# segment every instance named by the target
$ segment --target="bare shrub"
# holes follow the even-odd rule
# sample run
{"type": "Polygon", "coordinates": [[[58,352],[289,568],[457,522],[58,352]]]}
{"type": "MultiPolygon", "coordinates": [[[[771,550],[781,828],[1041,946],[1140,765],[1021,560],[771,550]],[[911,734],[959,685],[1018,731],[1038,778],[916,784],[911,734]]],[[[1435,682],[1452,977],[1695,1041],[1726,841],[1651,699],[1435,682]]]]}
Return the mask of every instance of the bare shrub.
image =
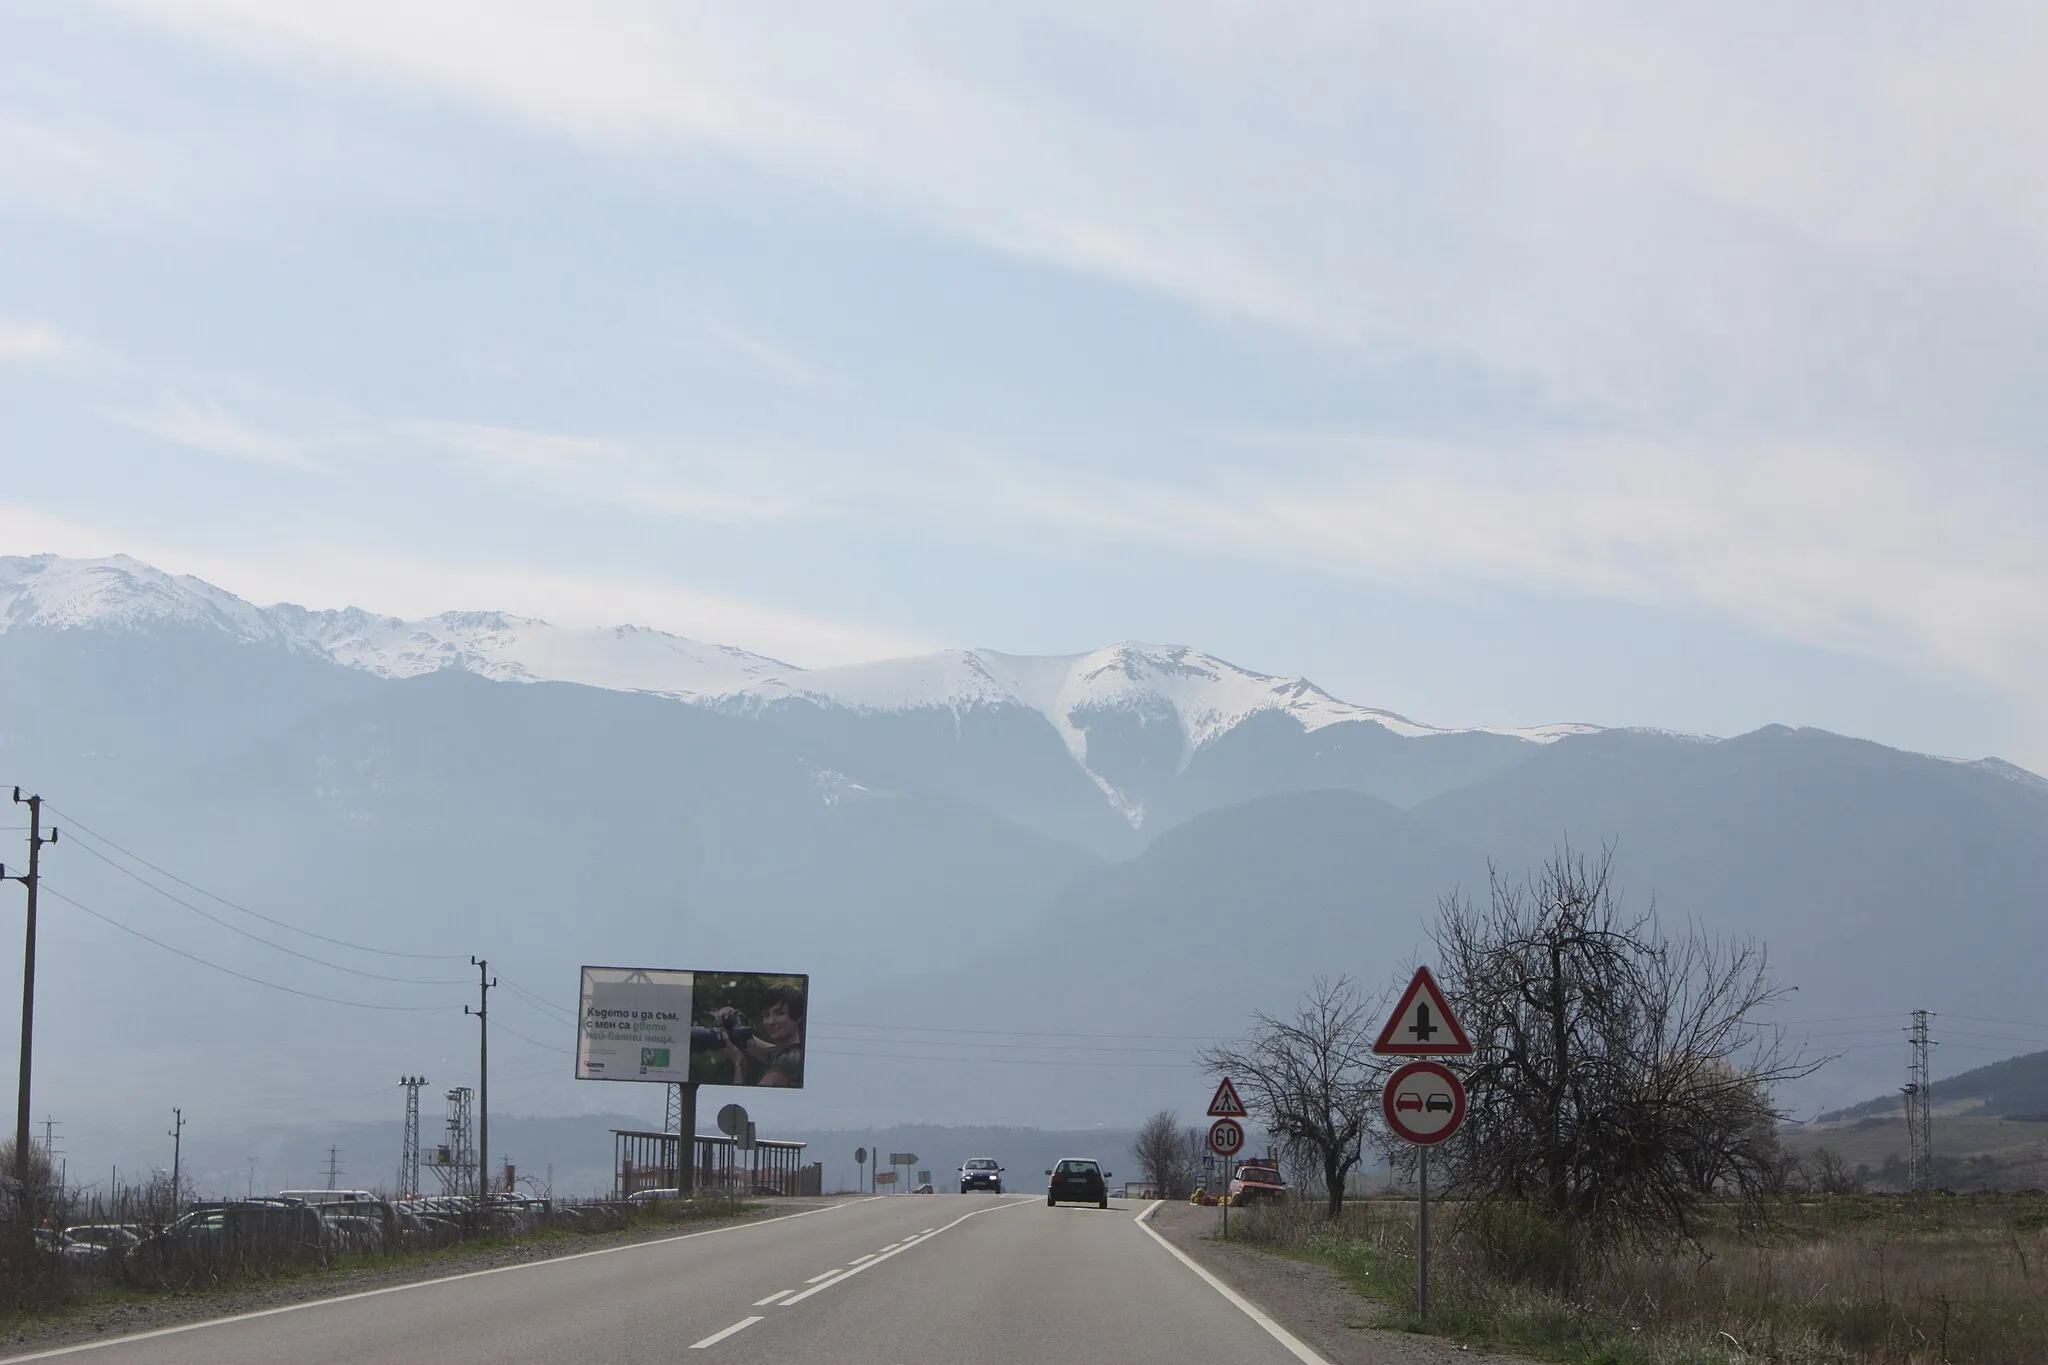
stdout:
{"type": "Polygon", "coordinates": [[[1374,1131],[1381,1083],[1390,1066],[1371,1052],[1383,997],[1365,994],[1348,978],[1315,978],[1292,1019],[1284,1020],[1259,1012],[1245,1039],[1205,1049],[1198,1057],[1207,1072],[1236,1079],[1248,1107],[1289,1151],[1310,1154],[1322,1179],[1326,1216],[1336,1218],[1342,1210],[1349,1173],[1361,1162],[1367,1137],[1374,1131]]]}
{"type": "Polygon", "coordinates": [[[1453,1191],[1473,1200],[1527,1202],[1557,1231],[1593,1254],[1615,1239],[1657,1243],[1690,1238],[1703,1202],[1722,1193],[1756,1196],[1769,1189],[1779,1160],[1770,1087],[1818,1066],[1784,1054],[1775,1033],[1752,1018],[1782,992],[1770,979],[1763,947],[1751,942],[1721,943],[1692,931],[1674,938],[1664,934],[1653,911],[1625,913],[1611,881],[1611,851],[1591,863],[1565,849],[1520,886],[1492,876],[1488,903],[1479,907],[1454,895],[1443,898],[1436,935],[1446,989],[1476,1048],[1466,1078],[1470,1102],[1465,1125],[1448,1146],[1453,1191]]]}

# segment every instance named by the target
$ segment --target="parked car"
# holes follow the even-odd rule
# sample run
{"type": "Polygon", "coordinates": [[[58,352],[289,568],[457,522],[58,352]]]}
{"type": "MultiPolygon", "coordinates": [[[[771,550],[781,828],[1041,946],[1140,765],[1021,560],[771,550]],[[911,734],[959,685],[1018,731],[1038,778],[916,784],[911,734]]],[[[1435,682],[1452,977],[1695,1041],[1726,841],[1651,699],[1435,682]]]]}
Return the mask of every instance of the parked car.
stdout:
{"type": "Polygon", "coordinates": [[[1046,1173],[1049,1178],[1047,1201],[1049,1206],[1064,1202],[1092,1202],[1104,1209],[1108,1208],[1108,1175],[1094,1159],[1064,1158],[1046,1173]]]}
{"type": "Polygon", "coordinates": [[[142,1230],[128,1225],[112,1224],[77,1225],[65,1230],[60,1241],[63,1254],[80,1260],[121,1259],[145,1240],[142,1230]]]}
{"type": "Polygon", "coordinates": [[[627,1196],[626,1201],[630,1205],[645,1206],[659,1203],[663,1201],[684,1198],[684,1192],[677,1188],[657,1188],[637,1191],[627,1196]]]}
{"type": "Polygon", "coordinates": [[[183,1253],[268,1254],[324,1259],[337,1249],[340,1240],[313,1205],[281,1199],[260,1198],[198,1205],[149,1241],[157,1249],[183,1253]]]}
{"type": "Polygon", "coordinates": [[[1233,1203],[1242,1206],[1259,1200],[1284,1198],[1288,1191],[1277,1167],[1270,1159],[1248,1159],[1238,1163],[1235,1173],[1228,1184],[1227,1191],[1233,1203]]]}
{"type": "Polygon", "coordinates": [[[962,1164],[959,1174],[960,1192],[964,1194],[976,1190],[987,1190],[999,1194],[1003,1192],[1002,1176],[1005,1170],[995,1159],[986,1157],[972,1157],[962,1164]]]}

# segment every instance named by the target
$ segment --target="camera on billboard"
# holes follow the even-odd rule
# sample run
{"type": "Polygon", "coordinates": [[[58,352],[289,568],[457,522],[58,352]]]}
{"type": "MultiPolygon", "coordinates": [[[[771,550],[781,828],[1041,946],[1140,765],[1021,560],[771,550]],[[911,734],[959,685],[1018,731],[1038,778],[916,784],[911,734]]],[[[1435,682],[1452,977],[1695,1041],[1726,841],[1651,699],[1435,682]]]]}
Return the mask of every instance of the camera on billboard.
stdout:
{"type": "Polygon", "coordinates": [[[722,1007],[713,1012],[715,1026],[692,1025],[690,1032],[692,1053],[716,1051],[728,1046],[744,1047],[755,1038],[755,1033],[741,1012],[731,1007],[722,1007]]]}

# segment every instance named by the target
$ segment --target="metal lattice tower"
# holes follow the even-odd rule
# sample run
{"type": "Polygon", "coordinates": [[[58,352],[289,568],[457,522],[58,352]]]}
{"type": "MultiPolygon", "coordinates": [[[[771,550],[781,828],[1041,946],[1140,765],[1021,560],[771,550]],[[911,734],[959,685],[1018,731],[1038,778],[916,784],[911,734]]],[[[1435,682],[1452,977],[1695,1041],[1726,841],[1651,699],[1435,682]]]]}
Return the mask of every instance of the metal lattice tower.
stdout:
{"type": "Polygon", "coordinates": [[[403,1197],[416,1197],[420,1192],[419,1091],[427,1082],[423,1076],[403,1076],[400,1083],[406,1092],[405,1122],[398,1176],[398,1193],[403,1197]]]}
{"type": "Polygon", "coordinates": [[[682,1092],[680,1083],[672,1083],[667,1087],[666,1106],[663,1131],[669,1133],[680,1133],[682,1104],[681,1099],[682,1092]]]}
{"type": "Polygon", "coordinates": [[[433,1165],[446,1195],[465,1197],[475,1194],[477,1169],[473,1135],[473,1090],[468,1087],[457,1087],[447,1092],[448,1110],[445,1133],[446,1141],[433,1165]]]}
{"type": "Polygon", "coordinates": [[[1933,1183],[1931,1135],[1931,1089],[1929,1025],[1932,1015],[1928,1010],[1915,1010],[1909,1033],[1909,1082],[1904,1088],[1909,1152],[1909,1188],[1917,1190],[1931,1189],[1933,1183]]]}

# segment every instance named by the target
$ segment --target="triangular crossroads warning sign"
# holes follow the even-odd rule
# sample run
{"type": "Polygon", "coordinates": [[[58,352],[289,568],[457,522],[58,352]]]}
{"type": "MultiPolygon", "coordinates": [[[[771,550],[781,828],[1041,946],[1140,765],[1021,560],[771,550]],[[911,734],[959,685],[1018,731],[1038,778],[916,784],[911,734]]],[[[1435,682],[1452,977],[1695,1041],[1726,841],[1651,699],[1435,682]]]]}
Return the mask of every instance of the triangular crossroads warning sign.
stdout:
{"type": "Polygon", "coordinates": [[[1450,1009],[1439,987],[1427,967],[1419,967],[1375,1045],[1374,1052],[1381,1055],[1467,1055],[1475,1050],[1450,1009]]]}
{"type": "Polygon", "coordinates": [[[1220,1082],[1213,1096],[1207,1111],[1208,1116],[1222,1118],[1242,1118],[1247,1116],[1247,1112],[1229,1078],[1225,1077],[1220,1082]]]}

